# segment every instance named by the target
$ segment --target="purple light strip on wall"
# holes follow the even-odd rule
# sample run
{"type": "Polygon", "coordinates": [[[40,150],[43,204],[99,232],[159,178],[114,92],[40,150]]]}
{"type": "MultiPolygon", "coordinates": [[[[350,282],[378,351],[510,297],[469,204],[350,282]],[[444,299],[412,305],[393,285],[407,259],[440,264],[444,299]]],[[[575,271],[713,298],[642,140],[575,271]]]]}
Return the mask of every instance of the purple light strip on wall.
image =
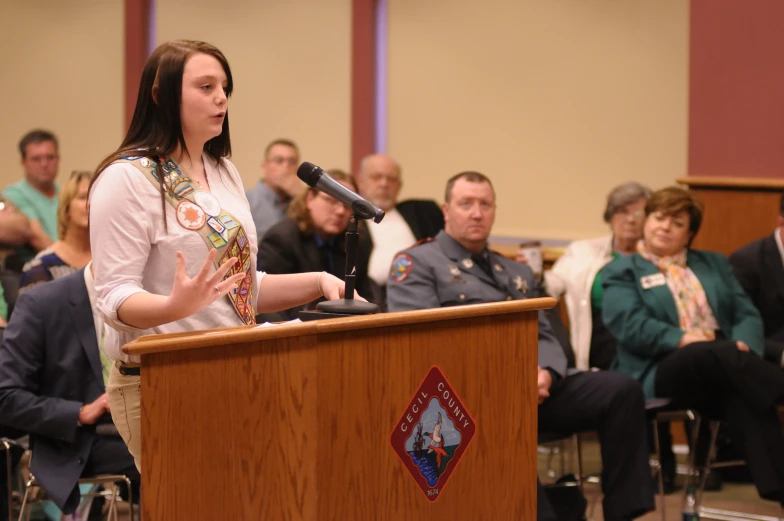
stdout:
{"type": "Polygon", "coordinates": [[[388,66],[387,61],[388,39],[388,0],[376,0],[375,56],[375,126],[375,153],[383,153],[387,152],[387,78],[388,66]]]}

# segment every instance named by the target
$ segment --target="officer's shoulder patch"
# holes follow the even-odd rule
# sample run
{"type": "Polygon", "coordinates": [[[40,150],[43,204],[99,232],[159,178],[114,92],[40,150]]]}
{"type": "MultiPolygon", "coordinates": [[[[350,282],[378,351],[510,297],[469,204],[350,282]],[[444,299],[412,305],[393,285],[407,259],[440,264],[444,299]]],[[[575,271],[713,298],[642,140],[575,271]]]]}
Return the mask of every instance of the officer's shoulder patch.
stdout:
{"type": "Polygon", "coordinates": [[[390,271],[390,278],[393,282],[398,283],[405,280],[413,269],[413,260],[411,256],[404,252],[402,252],[397,254],[392,263],[390,271]]]}

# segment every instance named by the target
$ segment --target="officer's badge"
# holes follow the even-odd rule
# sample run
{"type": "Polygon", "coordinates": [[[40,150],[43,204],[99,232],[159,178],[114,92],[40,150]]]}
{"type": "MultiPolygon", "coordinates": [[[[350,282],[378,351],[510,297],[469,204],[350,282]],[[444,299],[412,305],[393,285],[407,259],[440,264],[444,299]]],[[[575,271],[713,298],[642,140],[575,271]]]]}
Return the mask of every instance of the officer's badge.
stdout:
{"type": "Polygon", "coordinates": [[[498,263],[495,263],[493,267],[496,272],[502,272],[504,269],[502,265],[498,263]]]}
{"type": "Polygon", "coordinates": [[[515,289],[523,293],[526,293],[528,289],[527,281],[523,277],[518,275],[513,278],[513,282],[515,289]]]}
{"type": "Polygon", "coordinates": [[[413,268],[413,260],[411,256],[406,253],[399,253],[393,260],[390,272],[390,277],[393,282],[398,283],[404,281],[410,273],[413,268]]]}
{"type": "Polygon", "coordinates": [[[448,266],[450,273],[452,276],[450,279],[450,283],[457,283],[466,284],[467,282],[461,275],[460,270],[458,266],[453,264],[449,264],[448,266]]]}
{"type": "Polygon", "coordinates": [[[469,258],[466,258],[462,260],[461,263],[466,269],[471,269],[474,265],[474,264],[473,260],[469,258]]]}

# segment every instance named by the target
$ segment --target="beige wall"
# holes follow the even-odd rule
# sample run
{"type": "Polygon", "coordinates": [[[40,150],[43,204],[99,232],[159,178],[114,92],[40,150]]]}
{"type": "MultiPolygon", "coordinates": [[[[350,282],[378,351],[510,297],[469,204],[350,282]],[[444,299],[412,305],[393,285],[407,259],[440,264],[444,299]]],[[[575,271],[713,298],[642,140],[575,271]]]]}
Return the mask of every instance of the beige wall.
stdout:
{"type": "Polygon", "coordinates": [[[229,109],[234,162],[248,187],[256,183],[260,175],[260,164],[266,144],[277,137],[289,137],[299,144],[303,159],[327,168],[349,168],[350,160],[351,0],[323,0],[316,2],[305,0],[272,1],[224,0],[218,3],[213,0],[156,0],[158,11],[156,23],[158,42],[180,38],[204,40],[218,46],[226,56],[232,69],[235,86],[229,109]]]}
{"type": "MultiPolygon", "coordinates": [[[[633,178],[659,188],[685,172],[687,151],[688,3],[680,0],[560,0],[556,2],[489,0],[396,0],[389,3],[389,151],[404,164],[404,195],[441,199],[445,179],[462,169],[477,169],[490,175],[498,186],[499,206],[495,235],[569,239],[594,236],[606,230],[600,218],[605,193],[616,184],[633,178]]],[[[236,86],[230,107],[235,161],[248,187],[256,183],[264,144],[278,136],[290,137],[300,144],[304,158],[327,168],[350,166],[350,118],[351,0],[281,2],[240,0],[157,0],[157,41],[184,37],[207,40],[221,47],[232,65],[236,86]]],[[[36,126],[50,127],[62,138],[62,174],[76,168],[92,168],[123,136],[123,12],[121,0],[0,1],[0,45],[7,50],[0,59],[4,80],[0,92],[7,105],[0,126],[0,187],[21,177],[15,145],[23,133],[36,126]]]]}
{"type": "Polygon", "coordinates": [[[72,169],[94,169],[102,158],[119,145],[123,135],[123,0],[1,0],[0,8],[0,97],[3,101],[3,114],[0,118],[0,161],[4,165],[0,172],[0,189],[23,177],[17,145],[20,138],[32,128],[41,127],[54,131],[60,139],[61,154],[60,181],[65,180],[72,169]]]}
{"type": "Polygon", "coordinates": [[[687,157],[688,43],[689,2],[678,0],[560,0],[556,1],[460,0],[395,0],[389,2],[389,152],[400,160],[404,169],[404,195],[443,198],[442,189],[448,176],[466,169],[479,170],[493,178],[498,194],[498,211],[494,235],[564,239],[585,238],[607,232],[601,217],[606,194],[613,185],[636,179],[655,188],[670,184],[675,177],[685,174],[687,157]]]}

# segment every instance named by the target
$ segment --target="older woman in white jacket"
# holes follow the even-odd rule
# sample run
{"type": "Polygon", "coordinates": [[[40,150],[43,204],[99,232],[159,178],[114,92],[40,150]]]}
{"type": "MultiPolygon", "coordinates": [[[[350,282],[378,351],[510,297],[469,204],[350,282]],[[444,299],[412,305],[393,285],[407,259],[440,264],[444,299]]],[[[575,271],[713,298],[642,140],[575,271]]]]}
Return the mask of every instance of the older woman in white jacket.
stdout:
{"type": "Polygon", "coordinates": [[[550,271],[544,273],[546,292],[557,299],[564,295],[569,321],[571,342],[575,357],[575,364],[578,369],[587,370],[593,367],[607,370],[615,357],[615,340],[601,322],[601,306],[603,295],[601,280],[601,270],[615,258],[636,252],[636,245],[642,234],[645,215],[644,210],[650,192],[648,188],[632,181],[615,187],[608,196],[604,219],[610,226],[612,234],[601,238],[572,242],[550,271]]]}

